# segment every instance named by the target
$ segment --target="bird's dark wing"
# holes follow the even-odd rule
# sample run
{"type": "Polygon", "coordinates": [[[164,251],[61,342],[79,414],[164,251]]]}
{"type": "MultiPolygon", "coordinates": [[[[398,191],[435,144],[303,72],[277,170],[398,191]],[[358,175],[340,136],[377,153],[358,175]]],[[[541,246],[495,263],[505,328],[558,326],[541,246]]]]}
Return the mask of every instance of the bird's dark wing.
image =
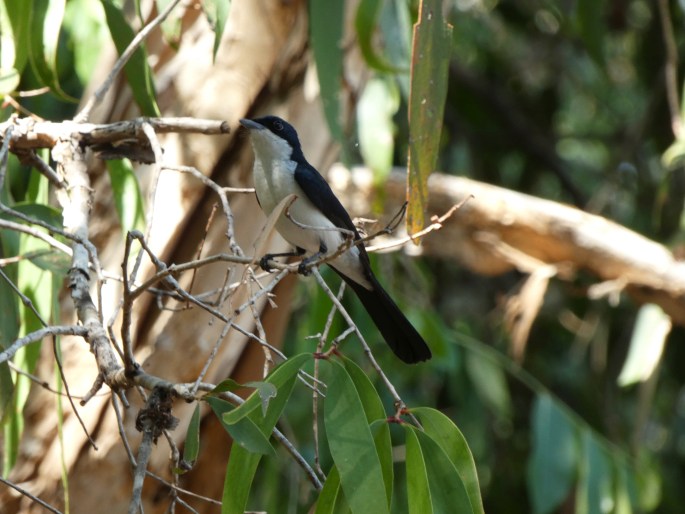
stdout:
{"type": "Polygon", "coordinates": [[[333,192],[328,184],[316,169],[307,163],[304,164],[300,163],[295,170],[294,177],[298,185],[302,189],[309,200],[337,227],[353,231],[356,239],[360,237],[348,213],[333,192]]]}

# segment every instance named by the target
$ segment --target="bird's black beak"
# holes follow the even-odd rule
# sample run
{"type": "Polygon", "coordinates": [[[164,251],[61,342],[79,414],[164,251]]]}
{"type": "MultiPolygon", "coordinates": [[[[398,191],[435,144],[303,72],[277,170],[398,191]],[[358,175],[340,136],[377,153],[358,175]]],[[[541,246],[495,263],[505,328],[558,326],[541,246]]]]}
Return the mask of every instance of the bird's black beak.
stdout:
{"type": "Polygon", "coordinates": [[[244,119],[244,118],[239,120],[240,124],[244,127],[248,129],[255,130],[261,130],[265,128],[264,126],[255,121],[248,119],[244,119]]]}

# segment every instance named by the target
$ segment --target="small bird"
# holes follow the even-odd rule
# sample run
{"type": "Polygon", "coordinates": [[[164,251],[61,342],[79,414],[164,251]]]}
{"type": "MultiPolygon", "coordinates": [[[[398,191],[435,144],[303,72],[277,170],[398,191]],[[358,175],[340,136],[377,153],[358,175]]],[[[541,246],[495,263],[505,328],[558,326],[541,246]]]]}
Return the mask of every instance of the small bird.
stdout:
{"type": "MultiPolygon", "coordinates": [[[[277,231],[296,248],[296,252],[266,255],[259,263],[267,271],[268,261],[274,257],[309,254],[299,266],[300,273],[307,274],[307,265],[324,255],[335,252],[352,236],[355,242],[361,238],[349,215],[320,173],[305,159],[296,131],[290,124],[275,115],[252,119],[241,119],[240,124],[249,130],[255,157],[253,170],[256,195],[261,208],[269,215],[283,199],[294,193],[297,197],[288,210],[288,216],[282,213],[275,225],[277,231]]],[[[374,276],[365,247],[361,243],[352,246],[328,263],[354,291],[394,353],[405,363],[417,363],[428,359],[432,356],[429,347],[374,276]]]]}

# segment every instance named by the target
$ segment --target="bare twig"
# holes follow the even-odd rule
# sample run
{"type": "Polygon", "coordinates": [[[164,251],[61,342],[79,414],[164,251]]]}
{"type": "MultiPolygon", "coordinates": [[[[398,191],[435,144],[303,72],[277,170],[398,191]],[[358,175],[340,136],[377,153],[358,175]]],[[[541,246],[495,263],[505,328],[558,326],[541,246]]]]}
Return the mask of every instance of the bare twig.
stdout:
{"type": "Polygon", "coordinates": [[[38,497],[32,494],[26,490],[17,485],[1,476],[0,477],[0,482],[11,488],[15,490],[32,501],[37,503],[46,509],[55,514],[63,514],[59,510],[50,505],[38,497]]]}
{"type": "Polygon", "coordinates": [[[0,363],[11,359],[19,349],[27,345],[41,340],[47,337],[61,335],[72,335],[84,337],[89,333],[84,326],[71,325],[65,326],[51,326],[30,333],[25,336],[14,341],[14,343],[0,353],[0,363]]]}

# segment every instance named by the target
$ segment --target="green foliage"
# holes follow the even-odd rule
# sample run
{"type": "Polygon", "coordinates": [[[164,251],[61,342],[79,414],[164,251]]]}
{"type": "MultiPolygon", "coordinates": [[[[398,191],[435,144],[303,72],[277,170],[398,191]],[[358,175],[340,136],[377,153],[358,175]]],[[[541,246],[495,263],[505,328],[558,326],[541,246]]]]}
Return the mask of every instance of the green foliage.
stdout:
{"type": "Polygon", "coordinates": [[[449,58],[451,53],[451,42],[452,26],[442,17],[442,0],[422,0],[419,12],[419,18],[414,26],[411,73],[411,85],[409,105],[409,125],[408,192],[407,224],[408,232],[414,233],[424,228],[424,215],[427,209],[428,195],[427,185],[428,177],[436,165],[443,122],[443,115],[447,91],[449,58]]]}
{"type": "Polygon", "coordinates": [[[332,0],[326,1],[310,0],[308,4],[309,8],[309,17],[311,21],[309,26],[312,51],[317,70],[321,99],[329,129],[334,139],[344,144],[341,112],[340,84],[342,80],[343,66],[343,53],[342,42],[343,36],[345,0],[332,0]]]}
{"type": "MultiPolygon", "coordinates": [[[[124,71],[136,102],[143,116],[159,116],[159,109],[156,102],[152,71],[149,66],[144,46],[140,46],[133,54],[124,67],[124,71]]],[[[115,4],[113,0],[101,0],[105,13],[110,34],[120,55],[124,52],[136,35],[127,21],[119,5],[115,4]]]]}

